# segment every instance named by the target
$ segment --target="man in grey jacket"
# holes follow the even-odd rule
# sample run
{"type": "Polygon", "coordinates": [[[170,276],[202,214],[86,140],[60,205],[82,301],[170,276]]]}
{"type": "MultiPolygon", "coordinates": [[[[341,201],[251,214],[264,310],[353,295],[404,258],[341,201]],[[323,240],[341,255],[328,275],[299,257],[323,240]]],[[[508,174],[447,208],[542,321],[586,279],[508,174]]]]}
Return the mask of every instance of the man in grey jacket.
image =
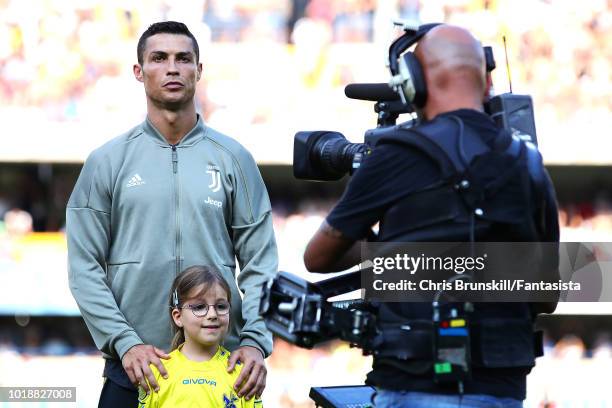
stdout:
{"type": "Polygon", "coordinates": [[[183,268],[196,264],[212,265],[220,269],[232,288],[232,312],[230,328],[225,344],[232,352],[228,371],[240,360],[244,367],[235,387],[240,396],[260,396],[265,386],[266,372],[264,360],[272,351],[272,337],[257,312],[262,285],[276,273],[278,260],[271,218],[271,209],[266,189],[253,158],[239,143],[206,126],[196,111],[194,100],[195,88],[202,72],[197,41],[184,24],[175,22],[154,23],[141,37],[137,47],[138,62],[133,69],[136,79],[144,84],[147,102],[147,117],[144,122],[92,152],[86,161],[67,206],[67,226],[70,287],[95,342],[106,358],[104,375],[106,379],[99,406],[136,406],[138,384],[148,391],[147,379],[154,391],[158,386],[148,365],[155,364],[163,375],[167,375],[161,359],[167,359],[171,338],[168,297],[172,280],[183,268]],[[242,271],[235,278],[236,258],[242,271]]]}

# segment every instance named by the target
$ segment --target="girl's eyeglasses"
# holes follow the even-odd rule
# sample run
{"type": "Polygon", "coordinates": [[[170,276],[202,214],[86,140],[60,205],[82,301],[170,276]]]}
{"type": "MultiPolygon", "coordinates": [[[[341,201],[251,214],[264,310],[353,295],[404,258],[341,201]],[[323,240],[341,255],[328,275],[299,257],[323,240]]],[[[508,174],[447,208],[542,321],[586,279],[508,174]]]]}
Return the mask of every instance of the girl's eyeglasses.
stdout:
{"type": "Polygon", "coordinates": [[[194,305],[188,304],[178,308],[183,309],[190,309],[196,317],[204,317],[208,314],[209,307],[213,307],[217,315],[223,316],[228,314],[230,310],[230,303],[222,301],[213,305],[203,304],[196,304],[194,305]]]}

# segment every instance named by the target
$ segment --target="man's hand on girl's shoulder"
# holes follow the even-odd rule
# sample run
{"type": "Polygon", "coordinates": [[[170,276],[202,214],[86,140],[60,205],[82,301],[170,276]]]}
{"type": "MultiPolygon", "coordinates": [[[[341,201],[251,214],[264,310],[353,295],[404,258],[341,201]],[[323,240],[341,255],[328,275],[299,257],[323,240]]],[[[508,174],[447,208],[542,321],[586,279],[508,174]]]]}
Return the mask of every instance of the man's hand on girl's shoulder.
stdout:
{"type": "Polygon", "coordinates": [[[259,349],[251,346],[242,346],[231,353],[228,363],[228,372],[232,372],[239,360],[243,367],[233,388],[237,391],[239,397],[244,397],[248,400],[255,396],[258,400],[265,389],[267,372],[263,355],[259,349]]]}
{"type": "Polygon", "coordinates": [[[156,392],[160,390],[154,374],[148,365],[153,364],[164,378],[168,378],[168,374],[160,359],[167,360],[171,358],[169,354],[158,348],[151,345],[140,344],[132,347],[126,352],[122,358],[122,364],[130,380],[135,387],[142,387],[146,393],[151,392],[150,386],[156,392]]]}

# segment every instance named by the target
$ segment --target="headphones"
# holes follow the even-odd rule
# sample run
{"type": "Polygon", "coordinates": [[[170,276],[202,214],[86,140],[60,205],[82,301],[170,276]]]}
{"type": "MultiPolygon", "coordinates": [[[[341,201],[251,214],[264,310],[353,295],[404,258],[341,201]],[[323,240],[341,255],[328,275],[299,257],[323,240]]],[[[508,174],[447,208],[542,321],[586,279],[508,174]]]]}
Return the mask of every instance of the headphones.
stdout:
{"type": "Polygon", "coordinates": [[[399,74],[402,79],[402,83],[399,88],[400,96],[403,95],[407,103],[410,103],[419,108],[424,107],[427,100],[427,90],[426,83],[422,67],[420,63],[413,52],[407,52],[398,60],[399,70],[399,74]]]}
{"type": "Polygon", "coordinates": [[[427,100],[427,90],[425,78],[422,67],[414,53],[410,51],[400,55],[404,51],[417,42],[429,31],[441,23],[431,23],[422,25],[416,29],[404,28],[406,33],[393,42],[389,50],[389,66],[392,76],[389,85],[398,93],[404,104],[411,104],[418,108],[424,107],[427,100]]]}

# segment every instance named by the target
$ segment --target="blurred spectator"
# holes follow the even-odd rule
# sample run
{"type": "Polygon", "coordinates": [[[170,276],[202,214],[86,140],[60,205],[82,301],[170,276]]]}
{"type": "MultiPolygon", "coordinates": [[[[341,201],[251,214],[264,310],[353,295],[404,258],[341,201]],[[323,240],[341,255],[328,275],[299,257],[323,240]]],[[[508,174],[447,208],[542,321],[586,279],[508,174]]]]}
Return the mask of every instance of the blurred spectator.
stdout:
{"type": "Polygon", "coordinates": [[[203,17],[203,21],[207,24],[211,31],[211,39],[215,42],[227,42],[225,41],[235,42],[240,40],[242,33],[248,22],[247,17],[236,1],[226,0],[208,0],[206,4],[203,17]]]}
{"type": "Polygon", "coordinates": [[[10,209],[9,205],[5,197],[1,196],[0,197],[0,220],[3,220],[4,218],[5,213],[10,209]]]}
{"type": "Polygon", "coordinates": [[[21,353],[28,355],[36,355],[41,352],[42,336],[42,331],[38,326],[34,325],[28,325],[25,329],[23,343],[20,348],[21,353]]]}
{"type": "Polygon", "coordinates": [[[31,215],[27,212],[17,208],[15,208],[10,210],[4,214],[4,222],[6,230],[9,236],[18,237],[23,236],[33,231],[33,220],[31,215]]]}
{"type": "Polygon", "coordinates": [[[374,0],[349,0],[345,1],[336,1],[335,17],[333,22],[334,34],[334,40],[340,42],[368,42],[373,40],[373,20],[376,3],[374,0]]]}
{"type": "Polygon", "coordinates": [[[567,360],[579,360],[585,356],[585,346],[583,341],[578,337],[574,335],[568,334],[570,335],[565,335],[562,339],[558,341],[554,348],[553,353],[554,358],[558,359],[567,360]]]}
{"type": "Polygon", "coordinates": [[[597,360],[608,360],[612,359],[612,339],[609,333],[601,333],[595,338],[594,346],[592,352],[592,357],[597,360]]]}
{"type": "Polygon", "coordinates": [[[16,350],[16,345],[12,340],[10,335],[8,331],[4,330],[0,330],[0,352],[8,350],[16,350]]]}
{"type": "Polygon", "coordinates": [[[72,354],[73,350],[70,346],[67,341],[61,338],[57,337],[50,337],[43,342],[40,348],[40,354],[60,356],[72,354]]]}
{"type": "Polygon", "coordinates": [[[291,3],[290,13],[289,14],[287,24],[287,36],[288,42],[292,42],[291,39],[291,34],[297,21],[305,15],[305,11],[308,4],[311,0],[292,0],[291,3]]]}

